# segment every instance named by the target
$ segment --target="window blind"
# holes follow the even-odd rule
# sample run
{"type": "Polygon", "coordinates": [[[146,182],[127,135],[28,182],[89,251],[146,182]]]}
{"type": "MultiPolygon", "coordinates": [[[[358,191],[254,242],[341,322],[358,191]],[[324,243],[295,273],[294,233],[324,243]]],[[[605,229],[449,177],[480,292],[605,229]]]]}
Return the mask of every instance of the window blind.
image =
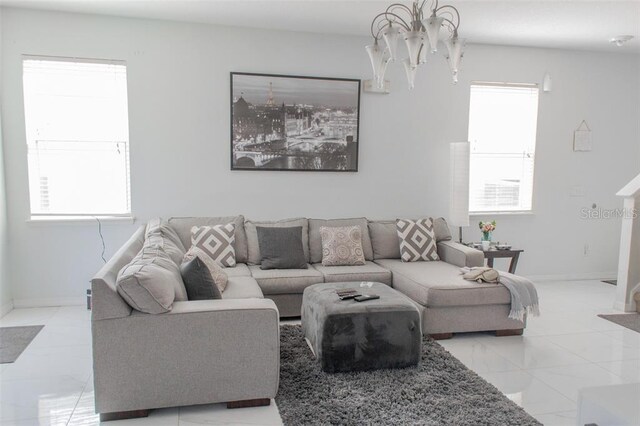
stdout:
{"type": "Polygon", "coordinates": [[[130,213],[129,146],[126,65],[121,61],[36,57],[25,56],[23,60],[23,75],[25,116],[28,156],[31,210],[32,216],[99,215],[125,215],[130,213]]]}
{"type": "Polygon", "coordinates": [[[538,101],[538,85],[476,82],[471,84],[469,124],[469,140],[471,144],[470,167],[470,211],[476,212],[530,211],[532,207],[538,101]]]}

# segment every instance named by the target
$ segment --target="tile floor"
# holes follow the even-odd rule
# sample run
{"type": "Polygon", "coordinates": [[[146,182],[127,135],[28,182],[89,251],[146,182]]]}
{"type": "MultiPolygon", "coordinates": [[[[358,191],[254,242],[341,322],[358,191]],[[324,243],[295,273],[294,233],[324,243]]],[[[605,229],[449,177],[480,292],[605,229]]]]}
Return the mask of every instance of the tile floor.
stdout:
{"type": "MultiPolygon", "coordinates": [[[[574,281],[570,282],[544,282],[537,285],[540,296],[542,317],[531,319],[524,335],[498,338],[487,333],[459,335],[450,340],[439,341],[447,350],[546,425],[575,425],[577,393],[580,388],[588,386],[640,382],[640,334],[599,318],[595,314],[611,312],[616,287],[595,281],[574,281]]],[[[0,364],[0,425],[97,425],[98,421],[93,409],[89,313],[81,307],[15,309],[0,320],[0,326],[44,324],[44,328],[14,364],[0,364]]],[[[281,424],[276,406],[234,410],[227,410],[222,404],[152,411],[150,418],[110,423],[115,426],[138,425],[200,425],[241,424],[248,425],[281,424]]]]}

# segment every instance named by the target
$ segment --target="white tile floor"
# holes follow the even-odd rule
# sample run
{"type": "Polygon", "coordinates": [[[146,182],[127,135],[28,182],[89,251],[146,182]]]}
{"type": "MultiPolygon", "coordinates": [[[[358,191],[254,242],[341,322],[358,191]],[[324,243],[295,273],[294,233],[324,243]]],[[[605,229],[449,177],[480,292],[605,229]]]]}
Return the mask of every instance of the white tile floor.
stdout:
{"type": "MultiPolygon", "coordinates": [[[[530,320],[524,336],[496,337],[486,333],[460,335],[440,343],[450,352],[546,425],[575,425],[577,392],[581,387],[634,382],[640,382],[640,334],[599,318],[595,314],[612,312],[615,287],[595,281],[541,282],[537,286],[540,295],[542,316],[530,320]]],[[[93,407],[89,313],[81,307],[15,309],[0,320],[0,326],[44,324],[44,328],[14,364],[0,364],[0,425],[94,425],[98,423],[93,407]]],[[[243,424],[247,425],[282,424],[276,406],[230,410],[219,404],[152,411],[150,418],[110,423],[117,426],[134,425],[196,425],[243,424]]]]}

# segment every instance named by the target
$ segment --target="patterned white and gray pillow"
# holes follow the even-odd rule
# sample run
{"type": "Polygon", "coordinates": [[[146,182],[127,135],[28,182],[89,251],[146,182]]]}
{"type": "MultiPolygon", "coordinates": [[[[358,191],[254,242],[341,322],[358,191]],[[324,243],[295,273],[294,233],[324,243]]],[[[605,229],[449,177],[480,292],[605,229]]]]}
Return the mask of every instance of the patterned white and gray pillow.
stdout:
{"type": "Polygon", "coordinates": [[[439,260],[433,222],[432,218],[425,218],[416,220],[396,219],[396,225],[398,236],[400,240],[400,254],[402,262],[428,261],[435,261],[439,260]]]}
{"type": "Polygon", "coordinates": [[[360,226],[346,226],[344,227],[320,227],[319,229],[322,242],[322,266],[328,266],[365,265],[365,259],[362,244],[362,232],[360,226]]]}
{"type": "Polygon", "coordinates": [[[183,257],[182,264],[183,265],[197,257],[202,261],[209,271],[213,280],[220,291],[223,292],[227,286],[228,280],[228,276],[222,267],[215,261],[214,261],[198,247],[192,246],[183,257]]]}
{"type": "Polygon", "coordinates": [[[191,234],[192,246],[196,247],[201,251],[203,256],[207,256],[213,261],[224,267],[234,267],[236,264],[234,244],[235,240],[235,225],[232,223],[222,225],[191,227],[191,234]]]}

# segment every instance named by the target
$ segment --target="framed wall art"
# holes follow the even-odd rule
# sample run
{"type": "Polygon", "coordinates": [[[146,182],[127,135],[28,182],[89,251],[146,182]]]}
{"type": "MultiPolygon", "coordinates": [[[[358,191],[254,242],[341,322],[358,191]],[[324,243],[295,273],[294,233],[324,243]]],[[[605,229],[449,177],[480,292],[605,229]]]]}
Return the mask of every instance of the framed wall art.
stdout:
{"type": "Polygon", "coordinates": [[[349,79],[278,75],[231,72],[231,170],[317,171],[356,172],[358,167],[360,93],[360,80],[349,79]]]}

